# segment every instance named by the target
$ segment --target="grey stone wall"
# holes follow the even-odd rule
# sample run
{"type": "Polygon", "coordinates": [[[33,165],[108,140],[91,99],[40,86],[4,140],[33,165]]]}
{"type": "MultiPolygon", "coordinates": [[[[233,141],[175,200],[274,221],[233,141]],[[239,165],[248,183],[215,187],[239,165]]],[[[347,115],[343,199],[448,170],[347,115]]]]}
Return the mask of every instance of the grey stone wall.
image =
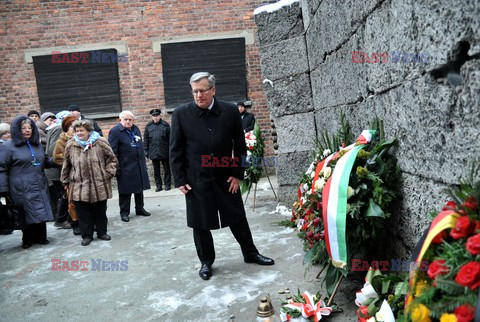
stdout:
{"type": "Polygon", "coordinates": [[[480,5],[477,0],[428,1],[400,0],[358,0],[342,1],[301,0],[271,13],[263,12],[254,16],[258,27],[263,77],[271,80],[264,85],[270,112],[277,125],[279,149],[279,165],[277,172],[280,200],[289,205],[295,198],[298,181],[310,162],[315,136],[327,129],[334,131],[338,129],[340,111],[344,113],[357,134],[376,115],[383,119],[387,136],[399,138],[399,144],[395,151],[402,173],[402,198],[398,200],[398,211],[394,213],[390,241],[395,247],[397,257],[406,257],[429,223],[428,210],[439,210],[447,197],[444,189],[468,176],[469,165],[480,160],[480,5]],[[387,63],[352,63],[352,50],[367,53],[389,53],[387,63]],[[392,62],[394,52],[411,53],[426,53],[429,60],[422,62],[392,62]]]}

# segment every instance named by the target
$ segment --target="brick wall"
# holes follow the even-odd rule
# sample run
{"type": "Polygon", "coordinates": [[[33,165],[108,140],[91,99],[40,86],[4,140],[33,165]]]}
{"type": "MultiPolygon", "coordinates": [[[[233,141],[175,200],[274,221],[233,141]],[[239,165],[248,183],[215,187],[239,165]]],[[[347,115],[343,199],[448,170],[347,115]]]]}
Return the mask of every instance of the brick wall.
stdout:
{"type": "MultiPolygon", "coordinates": [[[[268,154],[273,153],[270,135],[270,118],[263,89],[255,24],[253,18],[253,9],[269,1],[256,0],[252,1],[234,0],[224,1],[185,0],[179,1],[175,0],[158,2],[127,0],[105,1],[50,1],[46,0],[28,1],[0,1],[0,121],[9,122],[17,115],[32,109],[40,110],[33,65],[25,61],[25,51],[38,48],[47,48],[63,46],[76,46],[106,42],[121,41],[126,42],[128,49],[128,63],[119,63],[120,91],[123,110],[132,110],[137,117],[137,125],[142,129],[150,118],[148,111],[153,108],[164,109],[161,53],[154,52],[151,41],[156,38],[202,35],[217,33],[250,31],[255,35],[253,44],[246,44],[246,57],[249,97],[253,102],[252,111],[256,116],[267,138],[268,154]]],[[[116,118],[98,119],[100,125],[107,132],[117,122],[116,118]]],[[[165,112],[164,117],[168,122],[171,116],[165,112]]]]}

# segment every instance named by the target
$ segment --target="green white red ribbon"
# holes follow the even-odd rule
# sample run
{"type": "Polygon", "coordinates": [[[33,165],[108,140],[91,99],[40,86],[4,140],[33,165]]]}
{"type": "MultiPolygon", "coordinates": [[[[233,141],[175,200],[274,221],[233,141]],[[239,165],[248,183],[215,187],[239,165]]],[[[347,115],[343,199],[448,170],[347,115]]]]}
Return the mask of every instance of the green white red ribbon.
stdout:
{"type": "MultiPolygon", "coordinates": [[[[331,308],[326,306],[322,299],[315,303],[313,296],[306,290],[302,295],[306,303],[290,302],[283,307],[285,307],[296,310],[301,312],[302,316],[306,319],[313,317],[314,321],[317,322],[322,319],[322,315],[327,317],[332,312],[331,308]]],[[[288,317],[285,321],[289,321],[288,317]]]]}
{"type": "Polygon", "coordinates": [[[328,180],[322,192],[323,214],[322,212],[325,230],[325,237],[326,247],[334,266],[342,268],[346,266],[348,260],[346,236],[347,193],[349,180],[352,168],[358,153],[364,146],[370,142],[376,131],[370,130],[364,130],[356,141],[356,143],[345,148],[342,150],[349,150],[337,161],[332,175],[328,180]]]}

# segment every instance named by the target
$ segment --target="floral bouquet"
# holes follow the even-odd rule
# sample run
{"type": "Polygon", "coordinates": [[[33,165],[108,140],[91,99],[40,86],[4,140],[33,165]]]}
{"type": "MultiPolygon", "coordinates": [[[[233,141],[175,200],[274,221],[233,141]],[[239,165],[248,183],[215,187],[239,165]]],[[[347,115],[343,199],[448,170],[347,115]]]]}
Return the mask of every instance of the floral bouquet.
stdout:
{"type": "Polygon", "coordinates": [[[395,321],[395,317],[404,307],[405,294],[408,288],[408,284],[403,277],[395,275],[384,275],[378,270],[372,270],[371,267],[366,276],[363,288],[357,292],[355,302],[359,308],[357,311],[358,321],[361,322],[381,322],[379,321],[391,322],[395,321]]]}
{"type": "Polygon", "coordinates": [[[304,241],[305,256],[304,263],[308,265],[321,264],[326,271],[325,278],[327,294],[330,296],[341,276],[346,276],[351,268],[349,264],[353,255],[376,249],[377,241],[382,237],[383,227],[390,214],[390,207],[397,194],[399,170],[396,165],[396,159],[388,152],[397,140],[384,138],[381,122],[375,119],[369,130],[364,131],[353,144],[346,146],[352,139],[349,125],[341,114],[341,128],[331,139],[326,132],[318,142],[314,160],[302,178],[297,192],[298,200],[294,203],[290,220],[281,223],[298,229],[300,238],[304,241]]]}
{"type": "Polygon", "coordinates": [[[254,129],[251,131],[245,133],[245,138],[247,149],[246,167],[245,172],[244,178],[240,185],[241,192],[242,194],[250,190],[253,184],[257,184],[260,179],[262,174],[262,165],[265,145],[261,133],[260,128],[257,122],[255,122],[254,129]]]}
{"type": "Polygon", "coordinates": [[[294,295],[291,299],[284,304],[281,309],[280,316],[282,321],[312,321],[312,320],[316,322],[322,319],[322,316],[326,316],[330,315],[333,310],[331,307],[327,307],[321,299],[321,295],[317,293],[314,297],[306,290],[302,295],[298,290],[298,295],[294,295]]]}
{"type": "MultiPolygon", "coordinates": [[[[435,217],[414,255],[417,263],[425,259],[429,263],[428,270],[416,270],[411,274],[409,291],[406,303],[404,321],[473,321],[475,316],[475,307],[479,308],[480,276],[480,221],[478,204],[480,200],[480,181],[474,183],[473,171],[469,183],[462,183],[456,188],[450,191],[452,198],[435,217]]],[[[479,311],[476,318],[480,318],[479,311]]]]}

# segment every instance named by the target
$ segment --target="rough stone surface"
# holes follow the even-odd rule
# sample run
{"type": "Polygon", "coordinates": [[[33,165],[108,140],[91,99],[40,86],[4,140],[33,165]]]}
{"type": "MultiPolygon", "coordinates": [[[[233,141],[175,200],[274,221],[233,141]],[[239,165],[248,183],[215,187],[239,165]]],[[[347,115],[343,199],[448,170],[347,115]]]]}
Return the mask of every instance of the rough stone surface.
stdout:
{"type": "Polygon", "coordinates": [[[290,39],[279,41],[279,42],[262,47],[261,54],[261,64],[264,77],[273,81],[298,74],[305,73],[309,69],[304,35],[301,35],[290,39]]]}
{"type": "Polygon", "coordinates": [[[255,22],[258,27],[258,37],[262,46],[274,43],[283,40],[289,39],[303,34],[304,30],[302,15],[302,10],[298,1],[289,6],[285,6],[280,9],[275,11],[272,13],[263,12],[259,14],[255,15],[255,22]]]}
{"type": "Polygon", "coordinates": [[[311,79],[313,96],[315,109],[319,109],[325,107],[357,102],[362,96],[367,96],[366,70],[364,65],[351,63],[351,48],[355,48],[364,41],[355,33],[342,48],[328,56],[324,63],[318,66],[318,68],[311,71],[311,79]]]}
{"type": "Polygon", "coordinates": [[[264,88],[268,101],[268,106],[270,113],[273,117],[277,117],[290,114],[303,113],[313,111],[313,106],[312,93],[310,81],[310,74],[303,73],[294,76],[290,76],[283,79],[278,80],[273,83],[273,86],[267,82],[264,84],[264,88]]]}
{"type": "MultiPolygon", "coordinates": [[[[311,70],[317,68],[319,64],[323,63],[326,54],[329,54],[335,51],[345,43],[356,31],[360,27],[367,16],[382,0],[350,0],[341,2],[329,1],[322,1],[310,23],[306,35],[311,70]]],[[[357,50],[357,47],[351,47],[347,50],[357,50]]]]}
{"type": "MultiPolygon", "coordinates": [[[[303,174],[306,170],[312,157],[310,151],[300,151],[302,152],[288,153],[280,153],[278,156],[278,167],[277,174],[282,174],[279,176],[277,175],[277,180],[280,187],[287,185],[297,185],[303,174]]],[[[296,190],[289,192],[293,195],[296,195],[296,190]]]]}
{"type": "Polygon", "coordinates": [[[315,129],[314,115],[312,112],[306,113],[283,116],[275,119],[277,130],[279,149],[279,153],[288,153],[300,151],[311,151],[313,147],[316,130],[315,129]],[[297,126],[300,124],[301,122],[301,126],[297,126]]]}
{"type": "Polygon", "coordinates": [[[314,16],[319,7],[322,0],[300,0],[300,2],[302,13],[304,28],[306,30],[307,30],[310,24],[311,20],[314,16]]]}

